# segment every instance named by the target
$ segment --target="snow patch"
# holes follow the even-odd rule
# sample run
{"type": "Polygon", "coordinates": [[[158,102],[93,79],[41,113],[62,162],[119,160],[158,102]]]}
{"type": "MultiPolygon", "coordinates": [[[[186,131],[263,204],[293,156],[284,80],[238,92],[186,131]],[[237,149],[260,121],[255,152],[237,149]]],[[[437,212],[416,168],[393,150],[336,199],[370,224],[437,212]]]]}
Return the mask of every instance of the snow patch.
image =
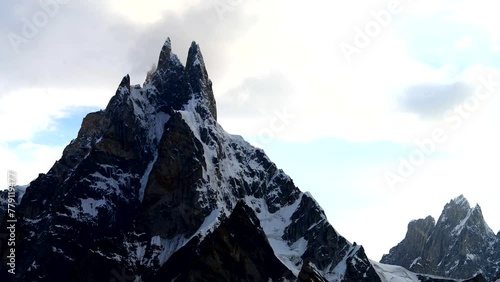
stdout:
{"type": "Polygon", "coordinates": [[[153,237],[152,236],[150,244],[153,246],[161,246],[161,237],[158,235],[153,237]]]}
{"type": "Polygon", "coordinates": [[[200,61],[197,56],[194,62],[193,61],[193,66],[196,66],[201,65],[200,61]]]}
{"type": "Polygon", "coordinates": [[[204,221],[195,233],[194,237],[195,236],[199,233],[202,237],[200,238],[203,238],[215,229],[215,227],[218,221],[219,215],[221,214],[221,210],[220,208],[216,208],[206,217],[204,221]]]}
{"type": "Polygon", "coordinates": [[[380,263],[374,261],[370,261],[379,276],[383,282],[416,282],[420,281],[416,274],[400,266],[389,265],[380,263]]]}
{"type": "Polygon", "coordinates": [[[90,220],[95,219],[98,215],[98,208],[106,207],[106,202],[103,198],[98,200],[91,198],[85,199],[80,199],[80,205],[76,207],[66,206],[64,207],[71,212],[71,217],[79,221],[90,220]]]}
{"type": "MultiPolygon", "coordinates": [[[[197,139],[201,141],[199,129],[198,125],[194,112],[190,110],[185,110],[187,111],[178,111],[181,115],[183,120],[184,120],[191,130],[197,139]]],[[[185,107],[189,107],[189,106],[193,100],[190,100],[190,103],[185,107]]]]}
{"type": "Polygon", "coordinates": [[[105,200],[101,199],[97,200],[90,198],[86,199],[81,199],[81,202],[82,212],[91,216],[95,217],[99,214],[97,209],[106,205],[106,204],[105,200]]]}
{"type": "MultiPolygon", "coordinates": [[[[160,239],[160,246],[161,246],[158,251],[154,251],[152,256],[153,258],[157,258],[160,266],[162,266],[171,256],[174,253],[182,247],[189,241],[183,236],[179,235],[171,239],[160,239]]],[[[152,265],[151,261],[148,265],[148,267],[152,265]]]]}
{"type": "Polygon", "coordinates": [[[302,199],[303,193],[293,204],[283,207],[274,213],[270,213],[264,199],[256,198],[253,196],[246,196],[245,199],[246,204],[254,210],[259,212],[255,212],[260,221],[262,227],[276,256],[286,266],[291,270],[294,275],[298,275],[302,266],[302,260],[301,258],[307,248],[308,242],[303,238],[301,238],[291,244],[287,243],[283,238],[284,231],[291,223],[291,217],[297,209],[302,199]]]}
{"type": "Polygon", "coordinates": [[[469,260],[473,261],[477,259],[477,256],[473,254],[467,254],[466,257],[467,260],[469,260]]]}
{"type": "Polygon", "coordinates": [[[144,198],[145,191],[149,178],[151,172],[153,167],[157,160],[159,154],[155,153],[154,159],[149,163],[144,174],[143,175],[140,181],[141,186],[139,190],[139,198],[140,202],[142,202],[144,198]]]}
{"type": "Polygon", "coordinates": [[[102,173],[97,171],[91,174],[92,179],[85,178],[80,180],[80,182],[85,182],[90,187],[96,190],[104,191],[106,195],[110,195],[114,194],[128,201],[130,199],[125,196],[122,189],[127,187],[131,187],[131,184],[134,179],[138,177],[138,175],[133,175],[129,173],[124,173],[119,169],[114,166],[108,165],[100,165],[101,169],[105,172],[102,172],[107,175],[111,175],[113,177],[105,177],[102,173]]]}
{"type": "Polygon", "coordinates": [[[411,268],[415,265],[420,263],[417,263],[422,259],[421,257],[417,257],[417,258],[413,260],[414,261],[410,264],[409,268],[411,268]]]}
{"type": "Polygon", "coordinates": [[[467,205],[465,206],[470,207],[468,202],[466,198],[462,195],[459,196],[453,199],[453,202],[457,203],[456,204],[461,206],[462,205],[467,205]]]}

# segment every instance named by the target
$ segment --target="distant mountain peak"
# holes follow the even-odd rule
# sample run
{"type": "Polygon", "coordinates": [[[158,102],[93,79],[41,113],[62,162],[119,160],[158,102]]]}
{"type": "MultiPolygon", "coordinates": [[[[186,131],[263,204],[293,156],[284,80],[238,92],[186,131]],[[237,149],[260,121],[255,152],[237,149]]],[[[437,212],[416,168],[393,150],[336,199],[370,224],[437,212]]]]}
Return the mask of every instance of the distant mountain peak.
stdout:
{"type": "Polygon", "coordinates": [[[485,221],[483,216],[481,207],[478,203],[472,208],[466,198],[462,194],[460,196],[452,200],[450,203],[446,204],[440,217],[438,223],[438,227],[448,231],[450,226],[454,228],[451,229],[451,234],[460,234],[463,230],[474,229],[484,233],[491,238],[494,234],[485,221]]]}
{"type": "Polygon", "coordinates": [[[383,256],[381,262],[403,266],[415,272],[439,275],[454,278],[466,279],[480,272],[490,279],[496,275],[497,269],[500,265],[500,240],[489,227],[485,221],[480,207],[477,203],[472,209],[466,198],[462,194],[445,205],[438,221],[435,225],[426,220],[422,219],[409,223],[406,238],[388,252],[390,253],[383,256]]]}
{"type": "Polygon", "coordinates": [[[470,205],[468,201],[462,193],[461,195],[460,195],[452,200],[450,203],[454,203],[456,205],[466,207],[469,209],[470,207],[470,205]]]}

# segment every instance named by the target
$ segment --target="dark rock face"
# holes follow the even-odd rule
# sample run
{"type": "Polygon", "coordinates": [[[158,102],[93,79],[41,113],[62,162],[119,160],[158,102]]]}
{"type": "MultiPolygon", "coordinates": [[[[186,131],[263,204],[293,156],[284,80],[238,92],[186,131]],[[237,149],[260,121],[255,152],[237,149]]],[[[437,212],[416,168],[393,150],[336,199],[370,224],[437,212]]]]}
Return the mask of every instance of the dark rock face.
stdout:
{"type": "Polygon", "coordinates": [[[464,280],[463,282],[487,282],[486,278],[481,274],[479,274],[474,277],[469,279],[464,280]]]}
{"type": "Polygon", "coordinates": [[[408,226],[408,231],[404,240],[395,247],[390,250],[389,254],[383,256],[381,262],[391,264],[401,265],[415,272],[433,274],[447,277],[464,279],[475,276],[479,272],[483,273],[489,282],[496,273],[500,263],[497,250],[499,241],[484,220],[481,210],[478,205],[472,209],[465,197],[461,196],[447,203],[438,221],[434,226],[434,220],[430,217],[411,222],[408,226]]]}
{"type": "MultiPolygon", "coordinates": [[[[381,260],[382,263],[395,264],[407,267],[412,266],[412,270],[422,273],[426,273],[426,269],[423,267],[429,267],[427,262],[423,261],[420,259],[415,262],[415,253],[422,253],[424,250],[425,244],[431,233],[435,225],[435,219],[429,216],[423,219],[414,220],[408,224],[408,230],[406,235],[402,242],[401,242],[395,247],[391,249],[390,253],[381,260]],[[398,254],[392,261],[391,259],[391,254],[398,254]]],[[[428,273],[434,273],[432,270],[428,273]]]]}
{"type": "Polygon", "coordinates": [[[202,208],[197,201],[200,195],[191,189],[203,181],[204,157],[203,146],[186,124],[179,113],[173,113],[171,117],[165,126],[168,130],[165,131],[159,144],[158,159],[154,164],[145,191],[144,199],[141,209],[140,217],[137,221],[140,226],[144,226],[146,232],[156,235],[162,234],[168,238],[172,238],[180,232],[194,233],[208,214],[202,208]],[[183,209],[184,204],[190,208],[190,213],[186,213],[183,209]],[[176,220],[180,217],[184,220],[176,220]]]}
{"type": "MultiPolygon", "coordinates": [[[[16,211],[18,222],[16,230],[16,275],[7,277],[5,281],[154,281],[173,278],[184,281],[279,281],[283,279],[308,281],[380,281],[362,248],[351,244],[329,224],[323,211],[310,195],[299,190],[290,177],[272,163],[262,150],[251,146],[240,137],[226,133],[217,122],[216,105],[211,84],[198,44],[192,43],[185,68],[172,50],[169,38],[162,48],[156,69],[149,74],[143,86],[131,85],[129,75],[123,78],[105,110],[88,114],[84,119],[77,137],[65,149],[62,156],[46,174],[42,174],[30,184],[16,211]]],[[[4,274],[7,267],[5,234],[0,234],[1,270],[4,274]]],[[[6,232],[5,216],[0,223],[0,232],[6,232]]]]}
{"type": "Polygon", "coordinates": [[[193,92],[201,98],[201,100],[205,102],[211,116],[217,121],[217,114],[216,103],[212,88],[212,83],[208,76],[203,57],[200,50],[199,45],[193,42],[188,52],[186,67],[187,78],[192,88],[193,92]]]}
{"type": "Polygon", "coordinates": [[[288,270],[275,255],[273,250],[253,211],[243,202],[239,202],[228,219],[222,221],[221,225],[204,238],[195,238],[176,252],[159,270],[151,279],[144,279],[148,281],[194,281],[270,281],[280,281],[283,274],[288,270]]]}

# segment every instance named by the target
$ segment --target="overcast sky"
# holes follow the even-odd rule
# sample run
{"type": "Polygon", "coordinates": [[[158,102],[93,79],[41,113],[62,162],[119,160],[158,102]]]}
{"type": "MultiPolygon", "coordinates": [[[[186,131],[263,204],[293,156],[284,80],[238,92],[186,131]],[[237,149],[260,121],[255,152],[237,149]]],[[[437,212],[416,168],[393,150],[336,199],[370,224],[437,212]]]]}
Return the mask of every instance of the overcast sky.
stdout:
{"type": "MultiPolygon", "coordinates": [[[[86,113],[104,108],[124,75],[129,74],[133,84],[142,84],[147,72],[157,60],[160,49],[168,35],[172,40],[173,50],[184,62],[192,40],[200,44],[214,88],[220,124],[230,133],[242,135],[254,145],[264,148],[273,161],[287,172],[303,191],[310,191],[323,208],[334,227],[349,240],[364,245],[370,258],[378,260],[403,238],[409,221],[431,215],[437,219],[444,205],[453,198],[463,193],[473,205],[480,204],[487,221],[495,233],[500,229],[500,178],[498,174],[500,154],[500,64],[499,57],[500,45],[499,18],[490,1],[481,0],[415,1],[367,1],[189,0],[86,0],[5,0],[0,12],[0,171],[17,170],[19,184],[27,184],[42,172],[46,172],[61,155],[64,147],[74,138],[86,113]]],[[[0,182],[7,183],[5,173],[1,173],[0,182]]]]}

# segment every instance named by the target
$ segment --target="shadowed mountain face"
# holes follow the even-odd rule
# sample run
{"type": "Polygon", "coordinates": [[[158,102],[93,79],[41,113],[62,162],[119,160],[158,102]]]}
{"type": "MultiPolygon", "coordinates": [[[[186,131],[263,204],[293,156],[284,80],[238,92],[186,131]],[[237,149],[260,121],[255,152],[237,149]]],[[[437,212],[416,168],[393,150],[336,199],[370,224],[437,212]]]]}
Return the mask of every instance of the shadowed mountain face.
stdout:
{"type": "MultiPolygon", "coordinates": [[[[42,174],[30,184],[16,209],[18,222],[16,229],[16,275],[6,274],[8,247],[6,238],[0,235],[2,281],[169,281],[282,281],[381,281],[360,245],[354,246],[336,232],[328,222],[322,209],[310,195],[299,190],[290,177],[272,163],[262,150],[252,146],[240,137],[226,133],[217,122],[216,104],[212,87],[199,46],[192,42],[185,67],[177,58],[168,39],[162,48],[156,70],[149,74],[143,85],[130,85],[130,77],[125,76],[105,110],[88,114],[83,121],[77,137],[65,149],[62,156],[46,174],[42,174]]],[[[1,232],[5,232],[7,221],[3,218],[1,232]]]]}
{"type": "Polygon", "coordinates": [[[463,279],[473,276],[478,273],[483,273],[488,282],[493,280],[500,270],[500,241],[498,235],[495,235],[485,222],[479,204],[472,208],[463,196],[459,196],[445,205],[442,213],[437,222],[431,217],[410,222],[406,236],[402,242],[390,250],[389,254],[383,256],[381,262],[391,264],[400,265],[418,273],[425,273],[463,279]]]}
{"type": "MultiPolygon", "coordinates": [[[[182,281],[269,281],[279,281],[288,270],[273,253],[274,253],[253,211],[243,202],[239,202],[228,219],[224,220],[213,232],[204,237],[196,237],[181,248],[155,273],[146,281],[171,281],[175,279],[182,281]]],[[[291,279],[296,278],[291,275],[291,279]]]]}

